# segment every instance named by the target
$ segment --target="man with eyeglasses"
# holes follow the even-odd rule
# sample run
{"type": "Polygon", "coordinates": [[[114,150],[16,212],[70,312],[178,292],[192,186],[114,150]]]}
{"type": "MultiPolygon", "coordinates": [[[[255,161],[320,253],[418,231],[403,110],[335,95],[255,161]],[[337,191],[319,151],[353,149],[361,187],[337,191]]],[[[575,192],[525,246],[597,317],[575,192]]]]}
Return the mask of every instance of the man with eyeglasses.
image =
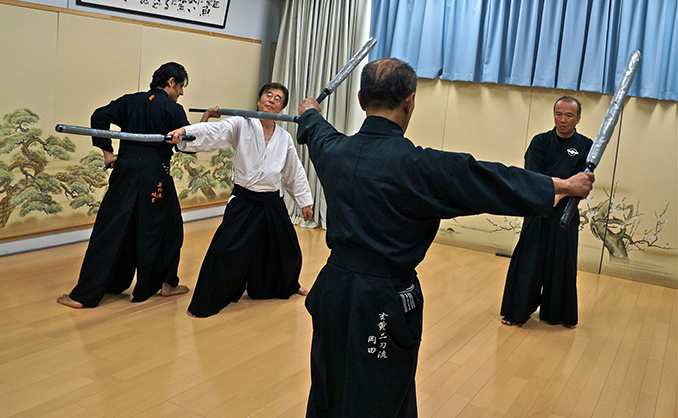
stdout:
{"type": "MultiPolygon", "coordinates": [[[[236,116],[213,122],[206,122],[211,117],[220,117],[217,106],[206,111],[200,123],[180,128],[169,133],[181,151],[192,152],[234,148],[233,171],[234,186],[221,223],[213,238],[201,267],[193,297],[186,314],[193,317],[208,317],[216,314],[231,302],[237,302],[246,289],[251,299],[287,299],[295,293],[305,296],[308,292],[298,281],[302,263],[301,252],[297,237],[279,190],[282,185],[302,210],[304,221],[310,221],[313,214],[311,207],[313,202],[306,174],[296,152],[291,135],[271,120],[253,119],[236,116]],[[197,139],[189,143],[180,141],[179,135],[194,135],[197,139]]],[[[279,114],[287,105],[288,89],[280,83],[268,83],[260,89],[257,104],[257,111],[279,114]]]]}

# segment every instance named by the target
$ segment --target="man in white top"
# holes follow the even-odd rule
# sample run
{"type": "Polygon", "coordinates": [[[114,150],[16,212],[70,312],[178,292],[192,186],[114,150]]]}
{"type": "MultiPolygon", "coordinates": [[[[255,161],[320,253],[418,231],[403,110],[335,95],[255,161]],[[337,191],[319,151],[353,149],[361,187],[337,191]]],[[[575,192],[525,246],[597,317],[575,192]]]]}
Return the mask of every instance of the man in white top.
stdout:
{"type": "MultiPolygon", "coordinates": [[[[309,292],[298,281],[301,268],[301,251],[296,234],[280,192],[281,185],[302,209],[304,220],[309,222],[313,214],[311,207],[313,202],[306,174],[296,152],[291,135],[271,120],[232,117],[213,122],[205,122],[211,117],[219,117],[216,107],[206,111],[200,123],[180,128],[169,133],[181,151],[192,152],[234,148],[233,170],[234,186],[221,223],[214,236],[201,267],[193,297],[187,312],[190,317],[206,317],[216,314],[231,302],[237,302],[246,289],[251,299],[289,298],[295,292],[304,296],[309,292]],[[196,141],[180,142],[179,135],[195,135],[196,141]]],[[[257,109],[262,112],[279,113],[287,106],[288,89],[279,83],[269,83],[260,88],[257,109]]]]}

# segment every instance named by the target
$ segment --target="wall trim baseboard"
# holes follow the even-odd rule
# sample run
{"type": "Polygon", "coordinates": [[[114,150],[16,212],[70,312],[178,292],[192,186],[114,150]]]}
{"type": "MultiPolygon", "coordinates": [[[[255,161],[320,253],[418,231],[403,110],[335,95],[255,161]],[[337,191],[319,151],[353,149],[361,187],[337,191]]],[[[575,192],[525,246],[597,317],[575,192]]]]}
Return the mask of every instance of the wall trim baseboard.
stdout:
{"type": "MultiPolygon", "coordinates": [[[[5,241],[0,243],[0,257],[65,245],[86,241],[90,238],[92,227],[88,227],[75,230],[71,230],[60,232],[5,241]]],[[[225,209],[225,205],[220,205],[181,212],[184,223],[221,216],[223,215],[225,209]]]]}

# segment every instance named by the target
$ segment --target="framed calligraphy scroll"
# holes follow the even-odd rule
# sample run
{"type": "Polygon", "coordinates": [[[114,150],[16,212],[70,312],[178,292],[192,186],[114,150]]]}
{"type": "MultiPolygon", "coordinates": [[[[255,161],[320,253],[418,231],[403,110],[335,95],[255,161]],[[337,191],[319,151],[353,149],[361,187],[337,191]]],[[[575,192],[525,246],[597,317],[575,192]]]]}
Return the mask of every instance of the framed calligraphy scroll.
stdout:
{"type": "Polygon", "coordinates": [[[183,21],[221,28],[225,28],[227,12],[230,0],[76,0],[77,5],[95,7],[110,10],[183,21]]]}

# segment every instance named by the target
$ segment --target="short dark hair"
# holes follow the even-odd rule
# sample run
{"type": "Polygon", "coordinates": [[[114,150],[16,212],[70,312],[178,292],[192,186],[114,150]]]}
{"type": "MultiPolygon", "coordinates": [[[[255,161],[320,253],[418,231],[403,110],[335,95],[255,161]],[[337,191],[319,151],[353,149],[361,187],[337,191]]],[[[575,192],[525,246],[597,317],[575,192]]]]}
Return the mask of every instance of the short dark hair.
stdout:
{"type": "Polygon", "coordinates": [[[174,78],[175,83],[179,84],[185,82],[186,87],[188,84],[188,75],[185,69],[182,65],[175,62],[169,62],[162,65],[153,73],[152,80],[150,84],[150,88],[159,88],[161,89],[167,86],[170,78],[174,78]]]}
{"type": "Polygon", "coordinates": [[[283,106],[283,110],[287,106],[289,97],[289,93],[287,88],[283,85],[279,83],[275,82],[271,82],[262,86],[259,92],[258,99],[262,97],[262,95],[271,89],[278,89],[282,91],[284,95],[283,106]]]}
{"type": "Polygon", "coordinates": [[[360,94],[363,106],[367,108],[375,109],[394,110],[404,102],[410,94],[416,92],[417,82],[417,76],[415,70],[406,62],[393,58],[383,58],[369,63],[362,69],[361,78],[360,94]]]}
{"type": "Polygon", "coordinates": [[[578,109],[577,117],[581,116],[582,107],[580,102],[575,98],[571,96],[565,95],[561,97],[554,103],[553,110],[555,114],[555,107],[559,101],[566,101],[571,103],[575,103],[577,105],[578,109]]]}

